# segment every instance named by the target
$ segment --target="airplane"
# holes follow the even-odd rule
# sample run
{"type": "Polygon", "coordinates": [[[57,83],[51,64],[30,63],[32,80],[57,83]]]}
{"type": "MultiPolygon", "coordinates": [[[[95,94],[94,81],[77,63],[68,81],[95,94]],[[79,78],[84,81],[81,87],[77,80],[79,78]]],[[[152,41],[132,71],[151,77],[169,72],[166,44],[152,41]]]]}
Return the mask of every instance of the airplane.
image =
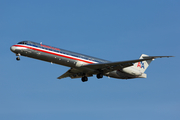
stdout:
{"type": "Polygon", "coordinates": [[[88,77],[93,77],[91,76],[96,75],[98,79],[103,78],[103,76],[112,77],[110,78],[124,79],[143,78],[147,78],[147,74],[144,73],[145,71],[148,67],[151,62],[152,61],[157,58],[161,58],[165,57],[169,58],[174,56],[149,56],[145,54],[142,54],[139,59],[125,61],[113,62],[89,56],[86,55],[73,52],[43,44],[30,41],[22,41],[12,46],[11,45],[10,50],[15,53],[17,57],[16,60],[20,61],[20,56],[24,56],[40,60],[57,64],[65,66],[70,67],[70,69],[62,75],[58,77],[58,79],[67,78],[65,77],[76,78],[81,78],[82,82],[84,82],[88,81],[88,77]]]}

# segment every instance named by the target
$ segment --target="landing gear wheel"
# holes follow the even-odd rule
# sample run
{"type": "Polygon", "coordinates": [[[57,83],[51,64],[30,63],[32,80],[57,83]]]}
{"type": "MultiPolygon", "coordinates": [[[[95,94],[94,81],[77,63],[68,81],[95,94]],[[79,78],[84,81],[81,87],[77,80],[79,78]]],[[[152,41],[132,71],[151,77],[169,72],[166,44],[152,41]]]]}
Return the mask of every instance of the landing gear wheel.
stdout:
{"type": "Polygon", "coordinates": [[[98,73],[100,74],[97,74],[97,77],[98,79],[103,78],[103,74],[102,73],[98,73]]]}
{"type": "Polygon", "coordinates": [[[19,61],[20,59],[20,57],[17,57],[16,60],[19,61]]]}
{"type": "Polygon", "coordinates": [[[88,78],[85,76],[81,78],[82,82],[84,82],[88,81],[88,78]]]}

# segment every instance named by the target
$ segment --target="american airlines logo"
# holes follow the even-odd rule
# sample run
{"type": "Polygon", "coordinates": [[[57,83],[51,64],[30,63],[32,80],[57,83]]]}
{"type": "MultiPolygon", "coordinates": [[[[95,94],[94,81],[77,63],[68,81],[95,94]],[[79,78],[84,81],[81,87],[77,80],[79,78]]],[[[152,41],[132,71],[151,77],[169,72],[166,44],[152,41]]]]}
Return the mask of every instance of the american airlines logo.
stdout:
{"type": "Polygon", "coordinates": [[[137,67],[143,68],[144,70],[144,63],[141,61],[140,63],[139,61],[137,67]]]}

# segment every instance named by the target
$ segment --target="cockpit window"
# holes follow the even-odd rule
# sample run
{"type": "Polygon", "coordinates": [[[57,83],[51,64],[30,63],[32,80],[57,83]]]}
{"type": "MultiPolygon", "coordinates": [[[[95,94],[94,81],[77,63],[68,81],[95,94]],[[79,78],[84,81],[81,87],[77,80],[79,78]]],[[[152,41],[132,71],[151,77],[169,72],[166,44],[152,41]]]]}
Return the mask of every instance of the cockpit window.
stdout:
{"type": "Polygon", "coordinates": [[[27,42],[25,41],[21,41],[23,42],[19,42],[18,44],[27,44],[27,42]]]}
{"type": "Polygon", "coordinates": [[[23,42],[19,42],[18,44],[23,44],[23,42]]]}

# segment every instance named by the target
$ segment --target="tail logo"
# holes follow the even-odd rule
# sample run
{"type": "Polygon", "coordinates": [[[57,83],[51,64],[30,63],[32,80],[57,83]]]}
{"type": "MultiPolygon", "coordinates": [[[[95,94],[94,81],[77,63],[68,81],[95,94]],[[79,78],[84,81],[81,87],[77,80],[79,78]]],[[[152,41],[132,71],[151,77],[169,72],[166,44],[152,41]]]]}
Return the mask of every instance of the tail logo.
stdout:
{"type": "Polygon", "coordinates": [[[144,64],[141,60],[141,62],[138,62],[137,67],[143,68],[144,70],[144,64]]]}

